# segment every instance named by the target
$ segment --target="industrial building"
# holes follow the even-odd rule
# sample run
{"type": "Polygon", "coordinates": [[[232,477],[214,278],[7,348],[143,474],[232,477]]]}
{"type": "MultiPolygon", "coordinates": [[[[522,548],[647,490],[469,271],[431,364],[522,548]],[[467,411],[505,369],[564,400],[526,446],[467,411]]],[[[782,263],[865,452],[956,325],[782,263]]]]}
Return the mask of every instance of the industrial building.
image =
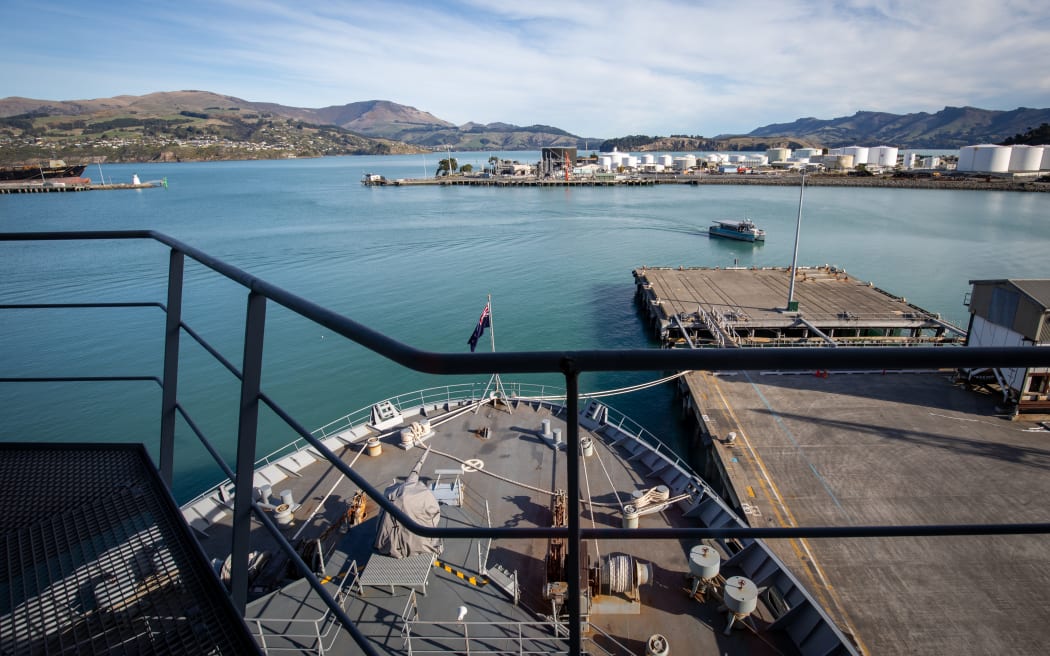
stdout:
{"type": "MultiPolygon", "coordinates": [[[[1019,346],[1050,347],[1050,279],[1028,280],[1003,279],[999,280],[971,280],[972,290],[969,302],[970,322],[966,345],[978,347],[987,346],[1019,346]]],[[[966,371],[969,381],[997,386],[1002,393],[1004,403],[1015,405],[1017,413],[1050,413],[1050,367],[1019,369],[987,369],[966,371]]]]}
{"type": "Polygon", "coordinates": [[[544,147],[541,150],[540,173],[543,174],[551,175],[560,170],[566,170],[571,171],[576,162],[577,156],[577,148],[573,147],[544,147]]]}

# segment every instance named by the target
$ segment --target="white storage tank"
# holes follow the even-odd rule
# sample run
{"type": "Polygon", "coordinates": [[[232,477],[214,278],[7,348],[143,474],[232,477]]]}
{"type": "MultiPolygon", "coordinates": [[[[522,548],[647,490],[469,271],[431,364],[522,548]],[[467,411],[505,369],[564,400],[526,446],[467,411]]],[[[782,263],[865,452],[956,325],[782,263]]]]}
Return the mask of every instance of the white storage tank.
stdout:
{"type": "Polygon", "coordinates": [[[911,152],[913,153],[907,153],[903,156],[902,165],[904,169],[912,169],[916,167],[916,162],[918,157],[917,153],[911,152]]]}
{"type": "Polygon", "coordinates": [[[655,155],[651,154],[644,154],[642,157],[642,164],[655,164],[655,155]]]}
{"type": "Polygon", "coordinates": [[[742,154],[730,154],[727,160],[731,163],[736,163],[743,162],[746,158],[746,156],[742,154]]]}
{"type": "Polygon", "coordinates": [[[791,155],[791,150],[787,148],[772,148],[767,150],[765,154],[770,162],[786,162],[791,155]]]}
{"type": "Polygon", "coordinates": [[[663,165],[666,168],[671,168],[673,165],[673,156],[669,155],[661,155],[659,158],[659,164],[663,165]]]}
{"type": "Polygon", "coordinates": [[[1043,146],[1015,145],[1011,147],[1011,154],[1009,164],[1009,171],[1013,172],[1036,171],[1040,170],[1044,150],[1043,146]]]}
{"type": "Polygon", "coordinates": [[[861,164],[867,164],[869,156],[869,147],[851,146],[842,149],[842,154],[847,155],[852,155],[854,166],[858,166],[861,164]]]}
{"type": "Polygon", "coordinates": [[[1043,154],[1041,159],[1040,170],[1050,170],[1050,145],[1043,145],[1043,154]]]}
{"type": "Polygon", "coordinates": [[[960,149],[957,164],[957,171],[974,171],[974,161],[978,146],[973,146],[965,146],[960,149]]]}
{"type": "Polygon", "coordinates": [[[872,150],[873,152],[869,153],[869,163],[889,168],[896,167],[899,149],[897,147],[885,146],[880,146],[872,150]]]}
{"type": "Polygon", "coordinates": [[[637,168],[639,164],[639,158],[636,156],[629,156],[624,159],[624,166],[631,168],[637,168]]]}
{"type": "Polygon", "coordinates": [[[823,164],[826,168],[836,170],[844,170],[853,168],[854,163],[852,155],[847,155],[840,153],[835,153],[821,156],[818,161],[823,164]]]}
{"type": "Polygon", "coordinates": [[[685,157],[676,157],[674,159],[673,166],[674,170],[679,171],[684,171],[689,168],[685,157]]]}
{"type": "Polygon", "coordinates": [[[1008,146],[1003,146],[986,144],[984,145],[978,145],[975,152],[972,170],[980,172],[1004,173],[1009,170],[1011,151],[1012,149],[1008,146]]]}
{"type": "Polygon", "coordinates": [[[608,171],[612,169],[612,157],[603,155],[599,159],[600,167],[605,170],[608,171]]]}
{"type": "Polygon", "coordinates": [[[794,156],[798,158],[805,158],[807,159],[823,154],[822,149],[816,148],[802,148],[794,150],[794,156]]]}
{"type": "Polygon", "coordinates": [[[720,153],[710,153],[706,159],[709,164],[717,165],[720,163],[728,161],[728,157],[724,154],[720,153]]]}
{"type": "Polygon", "coordinates": [[[697,162],[696,155],[688,154],[684,156],[686,162],[687,168],[691,169],[696,167],[697,162]]]}

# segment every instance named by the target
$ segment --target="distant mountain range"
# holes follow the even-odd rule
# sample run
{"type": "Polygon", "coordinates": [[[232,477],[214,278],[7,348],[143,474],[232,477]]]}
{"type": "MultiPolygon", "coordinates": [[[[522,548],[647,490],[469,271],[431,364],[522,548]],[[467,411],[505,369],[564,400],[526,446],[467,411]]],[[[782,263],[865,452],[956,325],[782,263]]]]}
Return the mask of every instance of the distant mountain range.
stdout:
{"type": "Polygon", "coordinates": [[[1008,111],[987,110],[970,107],[946,107],[941,111],[931,114],[923,112],[901,115],[879,112],[858,112],[852,116],[823,120],[810,117],[799,119],[791,123],[771,124],[752,131],[748,136],[765,138],[778,137],[789,137],[818,143],[825,147],[834,147],[854,145],[893,145],[908,148],[953,149],[968,145],[999,143],[1027,132],[1044,123],[1050,122],[1050,109],[1019,108],[1008,111]]]}
{"type": "Polygon", "coordinates": [[[596,146],[602,139],[579,137],[558,128],[540,125],[518,126],[506,123],[481,124],[469,123],[459,126],[412,107],[382,100],[365,101],[314,109],[287,106],[273,103],[247,101],[239,98],[203,91],[160,92],[141,96],[121,96],[105,99],[66,101],[38,100],[15,97],[0,99],[0,119],[7,117],[38,118],[53,116],[111,119],[116,116],[134,115],[140,118],[201,114],[222,121],[221,113],[234,110],[318,125],[335,126],[364,137],[402,143],[428,149],[442,149],[446,146],[458,150],[534,150],[544,146],[586,147],[587,142],[596,146]]]}
{"type": "MultiPolygon", "coordinates": [[[[251,101],[205,91],[190,90],[88,100],[58,101],[12,97],[0,99],[0,144],[30,137],[43,138],[53,151],[65,141],[83,141],[84,135],[104,134],[108,138],[151,138],[154,145],[173,135],[180,139],[205,134],[250,144],[263,143],[279,134],[284,148],[280,156],[409,152],[425,149],[484,150],[491,151],[534,150],[546,146],[568,146],[593,151],[619,144],[622,150],[758,150],[774,146],[808,146],[827,147],[886,144],[909,148],[957,148],[964,145],[1002,142],[1050,121],[1050,109],[985,110],[969,107],[948,107],[936,113],[896,114],[860,111],[852,116],[829,119],[805,118],[758,128],[746,135],[648,137],[639,135],[608,139],[578,136],[547,125],[520,126],[502,123],[456,125],[416,108],[380,99],[314,109],[251,101]]],[[[143,157],[136,151],[127,157],[143,157]]]]}

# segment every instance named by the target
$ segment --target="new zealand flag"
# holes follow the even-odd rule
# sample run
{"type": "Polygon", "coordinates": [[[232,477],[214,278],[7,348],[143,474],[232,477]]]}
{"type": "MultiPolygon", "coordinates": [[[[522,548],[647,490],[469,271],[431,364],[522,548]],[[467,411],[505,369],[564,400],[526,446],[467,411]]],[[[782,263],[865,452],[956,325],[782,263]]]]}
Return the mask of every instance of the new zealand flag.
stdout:
{"type": "Polygon", "coordinates": [[[473,332],[468,341],[471,352],[474,352],[478,341],[483,335],[485,328],[490,326],[490,306],[487,304],[483,311],[473,332]]]}

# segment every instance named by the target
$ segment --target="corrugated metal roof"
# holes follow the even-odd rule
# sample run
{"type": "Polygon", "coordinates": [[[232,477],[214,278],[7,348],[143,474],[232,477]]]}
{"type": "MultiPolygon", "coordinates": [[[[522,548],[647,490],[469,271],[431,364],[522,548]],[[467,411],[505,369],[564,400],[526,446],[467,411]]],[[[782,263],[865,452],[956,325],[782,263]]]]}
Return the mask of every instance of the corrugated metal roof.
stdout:
{"type": "Polygon", "coordinates": [[[969,280],[970,286],[981,285],[991,285],[1008,284],[1013,286],[1026,295],[1034,301],[1042,306],[1044,310],[1050,309],[1050,279],[990,279],[986,280],[969,280]]]}
{"type": "Polygon", "coordinates": [[[1044,310],[1050,309],[1050,279],[1028,279],[1024,280],[1011,280],[1010,282],[1016,286],[1021,291],[1033,300],[1042,305],[1044,310]]]}

